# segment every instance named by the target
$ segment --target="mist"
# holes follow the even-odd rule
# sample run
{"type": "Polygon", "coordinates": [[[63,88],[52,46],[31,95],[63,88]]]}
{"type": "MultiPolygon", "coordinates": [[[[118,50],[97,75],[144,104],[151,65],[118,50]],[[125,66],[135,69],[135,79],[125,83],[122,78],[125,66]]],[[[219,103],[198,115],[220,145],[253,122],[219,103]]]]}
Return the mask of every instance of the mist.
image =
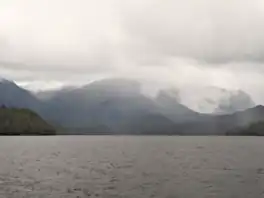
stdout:
{"type": "Polygon", "coordinates": [[[13,80],[18,84],[32,91],[55,89],[65,86],[78,86],[106,78],[128,78],[142,82],[144,91],[147,95],[155,96],[160,89],[174,88],[180,90],[182,99],[194,109],[207,112],[210,105],[205,105],[194,101],[193,97],[206,99],[217,96],[207,92],[200,92],[201,89],[206,90],[208,86],[233,91],[241,90],[248,94],[256,104],[264,104],[263,75],[264,29],[262,25],[264,17],[264,3],[259,0],[236,0],[214,1],[204,0],[197,2],[193,0],[182,1],[178,0],[158,1],[138,0],[133,2],[126,0],[102,0],[96,1],[88,0],[49,0],[43,1],[37,0],[12,0],[0,2],[0,73],[2,77],[13,80]],[[189,91],[196,94],[183,94],[189,91]]]}

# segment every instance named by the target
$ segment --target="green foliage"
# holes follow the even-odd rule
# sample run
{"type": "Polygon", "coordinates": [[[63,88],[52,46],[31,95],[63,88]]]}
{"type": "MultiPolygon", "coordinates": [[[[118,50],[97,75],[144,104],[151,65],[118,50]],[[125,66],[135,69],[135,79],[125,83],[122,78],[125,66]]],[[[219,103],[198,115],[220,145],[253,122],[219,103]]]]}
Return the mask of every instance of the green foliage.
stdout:
{"type": "Polygon", "coordinates": [[[55,134],[55,130],[40,117],[35,113],[32,111],[27,109],[7,108],[3,106],[1,107],[0,108],[0,135],[53,135],[55,134]]]}

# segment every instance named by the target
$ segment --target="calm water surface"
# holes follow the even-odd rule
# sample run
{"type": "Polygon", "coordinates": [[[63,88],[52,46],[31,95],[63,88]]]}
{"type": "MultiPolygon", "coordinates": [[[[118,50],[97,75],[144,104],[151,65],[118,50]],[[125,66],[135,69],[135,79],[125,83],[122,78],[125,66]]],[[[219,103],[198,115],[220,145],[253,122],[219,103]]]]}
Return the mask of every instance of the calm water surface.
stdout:
{"type": "Polygon", "coordinates": [[[0,137],[0,198],[26,198],[35,197],[70,198],[93,197],[116,198],[120,197],[125,198],[205,198],[209,197],[224,198],[253,198],[264,197],[264,138],[258,137],[158,137],[128,136],[57,136],[55,137],[0,137]]]}

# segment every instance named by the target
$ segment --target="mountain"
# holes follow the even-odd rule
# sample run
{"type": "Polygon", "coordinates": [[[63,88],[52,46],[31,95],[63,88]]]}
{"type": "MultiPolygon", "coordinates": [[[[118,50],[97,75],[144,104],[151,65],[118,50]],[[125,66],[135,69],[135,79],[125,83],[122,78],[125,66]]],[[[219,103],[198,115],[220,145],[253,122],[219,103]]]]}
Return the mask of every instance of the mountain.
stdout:
{"type": "Polygon", "coordinates": [[[159,125],[163,127],[165,131],[175,123],[161,113],[160,110],[155,101],[145,96],[141,93],[141,87],[139,83],[133,80],[121,79],[106,79],[104,80],[94,82],[79,88],[66,90],[58,92],[45,102],[49,104],[43,113],[44,117],[52,122],[65,127],[69,127],[74,129],[78,129],[82,131],[87,130],[87,133],[91,133],[95,130],[101,132],[108,129],[108,133],[120,134],[135,133],[144,133],[146,127],[153,126],[152,129],[155,130],[155,126],[159,125]],[[143,119],[150,124],[147,126],[142,124],[142,119],[143,119]]]}
{"type": "Polygon", "coordinates": [[[0,105],[4,105],[8,107],[25,108],[34,109],[32,110],[37,110],[40,108],[41,104],[40,105],[41,102],[36,98],[28,91],[16,85],[14,82],[3,79],[1,79],[0,82],[0,105]]]}
{"type": "Polygon", "coordinates": [[[197,121],[185,123],[177,125],[177,127],[181,132],[182,134],[189,135],[225,135],[227,131],[230,131],[237,128],[244,127],[245,127],[250,124],[255,122],[264,121],[264,106],[259,105],[255,107],[242,111],[231,114],[223,115],[208,116],[197,120],[197,121]]]}
{"type": "MultiPolygon", "coordinates": [[[[62,133],[73,134],[171,134],[194,135],[200,135],[204,134],[211,135],[225,135],[226,132],[240,127],[244,127],[251,123],[262,121],[264,117],[264,107],[260,106],[230,114],[224,115],[201,114],[194,111],[182,104],[177,90],[169,89],[160,91],[155,98],[148,97],[141,93],[141,84],[135,81],[126,79],[104,79],[106,80],[96,81],[81,87],[73,87],[45,93],[41,93],[43,97],[36,97],[28,91],[21,88],[11,81],[0,80],[0,105],[5,105],[8,107],[25,108],[30,109],[36,112],[46,121],[62,129],[62,133]]],[[[251,104],[251,100],[244,93],[240,93],[231,101],[241,101],[237,99],[242,97],[240,107],[244,107],[241,104],[251,104]]]]}
{"type": "Polygon", "coordinates": [[[7,107],[3,106],[1,107],[0,108],[0,135],[55,135],[55,131],[53,127],[46,123],[42,118],[32,111],[27,109],[9,108],[5,108],[7,107]]]}
{"type": "Polygon", "coordinates": [[[142,135],[140,134],[147,135],[179,135],[180,133],[177,129],[176,124],[172,121],[164,116],[160,114],[156,114],[152,113],[153,114],[149,114],[139,115],[135,117],[129,122],[127,124],[123,130],[124,132],[125,130],[125,134],[131,134],[142,135]]]}
{"type": "Polygon", "coordinates": [[[156,98],[156,102],[159,108],[159,110],[162,114],[170,119],[176,123],[189,121],[196,120],[199,115],[200,114],[192,110],[180,103],[179,94],[177,90],[171,89],[167,89],[169,90],[160,90],[156,98]]]}
{"type": "Polygon", "coordinates": [[[68,86],[64,87],[57,89],[48,90],[35,92],[33,93],[34,97],[35,97],[39,100],[44,101],[48,100],[54,97],[59,94],[66,93],[69,91],[76,89],[76,87],[71,86],[68,86]]]}
{"type": "Polygon", "coordinates": [[[229,93],[227,97],[224,97],[220,99],[217,107],[214,112],[217,114],[230,114],[234,113],[238,111],[242,111],[255,106],[255,104],[250,95],[245,92],[241,90],[237,90],[239,91],[229,92],[227,93],[229,93]]]}
{"type": "Polygon", "coordinates": [[[41,93],[41,96],[36,97],[28,91],[18,86],[14,82],[8,81],[1,81],[0,88],[0,105],[6,105],[7,107],[26,108],[33,110],[41,115],[48,122],[65,129],[76,130],[82,133],[97,133],[101,134],[108,133],[113,134],[132,133],[131,128],[136,133],[144,133],[148,127],[149,132],[151,125],[154,132],[158,127],[161,133],[161,128],[165,131],[170,131],[174,122],[160,112],[161,109],[156,100],[147,97],[141,93],[141,84],[135,81],[124,79],[104,79],[106,80],[96,81],[85,86],[76,88],[69,88],[45,93],[41,93]],[[146,119],[147,125],[143,124],[142,119],[146,119]]]}
{"type": "Polygon", "coordinates": [[[215,114],[219,115],[230,114],[234,113],[237,111],[242,111],[255,106],[254,102],[249,94],[241,90],[225,89],[213,86],[194,86],[182,88],[179,92],[179,94],[183,104],[199,112],[210,114],[215,114]]]}
{"type": "Polygon", "coordinates": [[[249,125],[250,126],[236,128],[226,132],[226,135],[231,135],[248,136],[264,136],[264,121],[258,121],[260,122],[255,122],[249,125]]]}

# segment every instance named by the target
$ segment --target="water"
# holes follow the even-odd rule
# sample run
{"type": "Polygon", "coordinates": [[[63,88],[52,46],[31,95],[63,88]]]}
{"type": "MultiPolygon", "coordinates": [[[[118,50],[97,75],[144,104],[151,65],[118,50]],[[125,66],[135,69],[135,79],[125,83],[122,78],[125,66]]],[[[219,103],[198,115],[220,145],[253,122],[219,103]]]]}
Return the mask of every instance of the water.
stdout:
{"type": "Polygon", "coordinates": [[[264,197],[264,138],[258,137],[177,137],[109,136],[58,136],[54,137],[0,137],[0,198],[27,198],[34,197],[75,198],[79,197],[130,198],[204,198],[208,197],[225,198],[253,198],[264,197]]]}

